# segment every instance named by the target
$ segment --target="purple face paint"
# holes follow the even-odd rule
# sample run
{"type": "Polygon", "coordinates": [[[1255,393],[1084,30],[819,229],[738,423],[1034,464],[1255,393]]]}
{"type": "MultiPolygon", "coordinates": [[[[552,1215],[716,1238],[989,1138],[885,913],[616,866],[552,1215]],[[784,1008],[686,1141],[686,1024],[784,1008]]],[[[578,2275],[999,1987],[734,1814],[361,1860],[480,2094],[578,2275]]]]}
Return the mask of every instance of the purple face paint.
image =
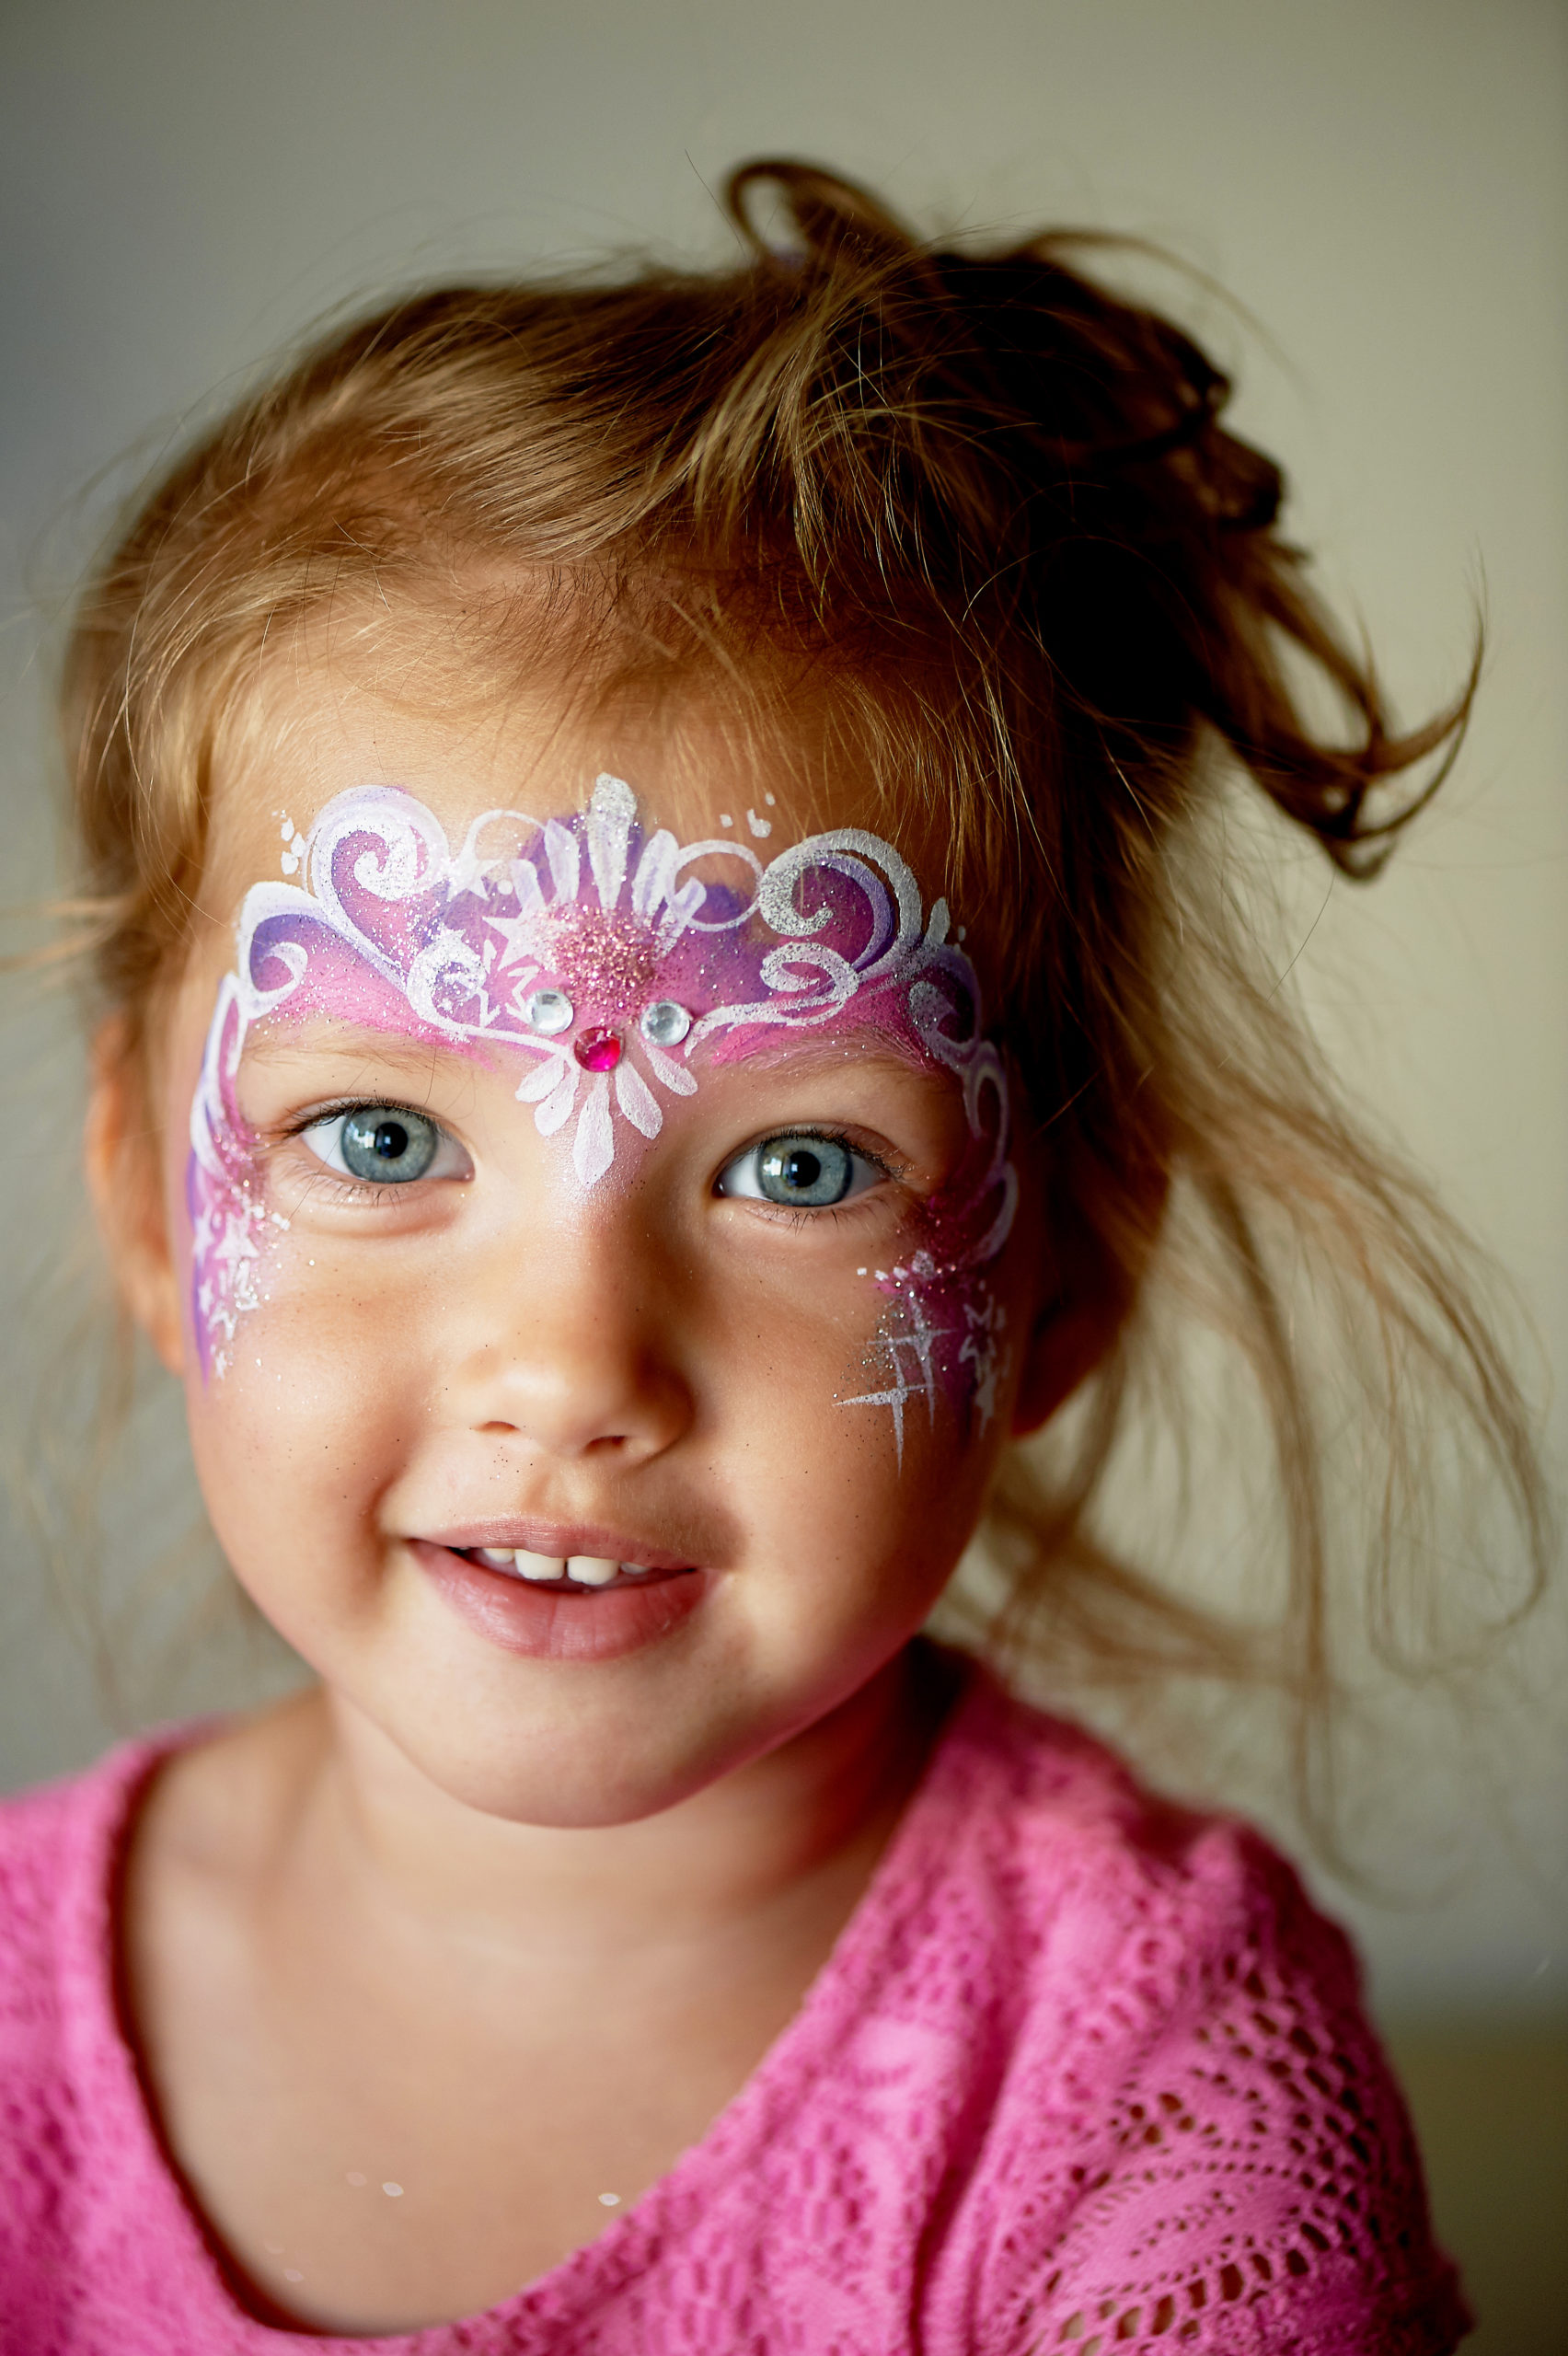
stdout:
{"type": "MultiPolygon", "coordinates": [[[[901,1455],[905,1398],[933,1395],[936,1365],[952,1368],[986,1416],[996,1371],[975,1334],[992,1334],[992,1311],[976,1296],[975,1273],[1001,1249],[1016,1209],[1004,1064],[982,1033],[978,981],[939,900],[926,918],[914,875],[890,845],[857,828],[818,834],[768,862],[734,837],[680,846],[667,830],[644,831],[630,788],[605,774],[584,813],[564,821],[495,810],[477,818],[455,854],[436,816],[407,792],[383,786],[352,790],[330,802],[304,840],[290,831],[284,866],[306,880],[252,886],[239,912],[237,968],[221,987],[192,1110],[188,1195],[193,1228],[193,1315],[204,1371],[223,1373],[240,1316],[257,1304],[277,1214],[268,1211],[235,1080],[252,1023],[325,1016],[476,1053],[515,1052],[524,1067],[516,1092],[545,1137],[571,1128],[571,1166],[584,1189],[603,1180],[627,1137],[657,1138],[666,1099],[698,1091],[693,1056],[727,1063],[767,1034],[873,1029],[903,1052],[952,1076],[961,1088],[974,1148],[961,1190],[928,1213],[934,1246],[886,1280],[889,1297],[930,1326],[926,1293],[940,1291],[948,1322],[939,1334],[910,1330],[921,1380],[892,1399],[901,1455]],[[691,873],[701,861],[724,862],[725,882],[691,873]]],[[[747,814],[755,836],[772,825],[747,814]]]]}

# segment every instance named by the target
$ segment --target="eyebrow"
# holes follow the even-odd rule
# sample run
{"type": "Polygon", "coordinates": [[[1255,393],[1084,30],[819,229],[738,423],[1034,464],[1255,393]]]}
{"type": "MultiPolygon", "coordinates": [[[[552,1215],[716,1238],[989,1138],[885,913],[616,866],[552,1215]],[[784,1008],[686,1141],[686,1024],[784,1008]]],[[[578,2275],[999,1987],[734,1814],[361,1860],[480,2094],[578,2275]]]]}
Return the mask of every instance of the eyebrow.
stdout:
{"type": "Polygon", "coordinates": [[[329,1017],[313,1016],[301,1022],[280,1028],[253,1028],[245,1040],[243,1056],[246,1062],[280,1063],[303,1057],[360,1058],[428,1068],[432,1057],[469,1058],[478,1041],[452,1040],[436,1035],[414,1038],[402,1032],[358,1023],[340,1024],[329,1017]]]}
{"type": "MultiPolygon", "coordinates": [[[[838,1031],[780,1022],[739,1025],[745,1037],[744,1063],[753,1067],[788,1064],[797,1068],[813,1063],[828,1068],[851,1061],[857,1065],[874,1062],[894,1065],[905,1070],[944,1072],[937,1058],[922,1051],[894,1026],[870,1011],[860,1019],[852,1018],[838,1031]]],[[[733,1031],[721,1031],[710,1045],[721,1053],[725,1042],[736,1036],[733,1031]]]]}
{"type": "MultiPolygon", "coordinates": [[[[342,1023],[317,1012],[297,1022],[255,1027],[245,1041],[244,1061],[267,1066],[304,1059],[361,1060],[429,1076],[433,1061],[494,1062],[493,1050],[514,1049],[531,1063],[527,1039],[506,1032],[452,1040],[434,1034],[420,1038],[358,1022],[342,1023]]],[[[743,1059],[707,1062],[708,1074],[715,1080],[730,1069],[744,1069],[834,1077],[849,1068],[881,1068],[905,1077],[950,1085],[951,1076],[873,1022],[856,1028],[860,1044],[852,1047],[793,1029],[751,1046],[743,1059]]]]}
{"type": "Polygon", "coordinates": [[[750,1047],[744,1057],[714,1062],[708,1067],[716,1076],[733,1069],[833,1074],[871,1067],[898,1071],[900,1075],[945,1080],[950,1077],[941,1067],[880,1032],[863,1045],[836,1046],[815,1038],[788,1037],[750,1047]]]}

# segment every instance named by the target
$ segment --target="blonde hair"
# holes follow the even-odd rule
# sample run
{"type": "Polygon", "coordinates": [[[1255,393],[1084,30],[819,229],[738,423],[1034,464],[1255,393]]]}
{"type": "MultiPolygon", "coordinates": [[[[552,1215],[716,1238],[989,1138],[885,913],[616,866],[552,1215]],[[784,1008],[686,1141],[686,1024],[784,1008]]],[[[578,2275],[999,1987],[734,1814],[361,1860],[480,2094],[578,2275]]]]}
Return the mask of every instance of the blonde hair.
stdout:
{"type": "Polygon", "coordinates": [[[1179,328],[1074,266],[1085,240],[1046,234],[989,252],[924,244],[850,182],[796,162],[742,168],[727,191],[743,253],[712,272],[645,268],[619,283],[448,286],[402,300],[321,342],[207,435],[147,495],[82,600],[66,666],[65,720],[98,994],[140,1044],[162,984],[179,968],[202,875],[225,720],[278,633],[363,587],[439,595],[476,561],[532,581],[535,615],[678,674],[708,665],[739,682],[778,662],[808,669],[892,826],[938,847],[955,907],[986,911],[989,987],[1048,1152],[1055,1232],[1098,1266],[1122,1308],[1121,1328],[1046,1475],[1020,1457],[1002,1476],[991,1523],[1007,1573],[1000,1608],[972,1620],[973,1639],[1008,1652],[1054,1647],[1095,1672],[1183,1669],[1284,1684],[1298,1702],[1302,1764],[1330,1682],[1324,1435],[1288,1319],[1279,1251],[1306,1249],[1378,1342],[1359,1430],[1380,1432],[1386,1469],[1366,1591],[1377,1599],[1417,1478],[1408,1435],[1412,1386],[1435,1383],[1480,1437],[1523,1520],[1537,1585],[1545,1551],[1540,1491],[1519,1395],[1466,1276],[1465,1243],[1424,1189],[1360,1138],[1201,846],[1239,773],[1349,876],[1369,875],[1453,759],[1476,682],[1424,728],[1394,731],[1371,666],[1335,628],[1279,529],[1280,470],[1222,424],[1228,381],[1179,328]],[[1267,1406],[1289,1520],[1290,1582],[1274,1629],[1246,1631],[1169,1593],[1093,1540],[1093,1509],[1148,1345],[1141,1305],[1162,1272],[1242,1349],[1267,1406]],[[1325,683],[1346,724],[1343,742],[1304,716],[1325,683]],[[765,241],[753,212],[770,191],[778,221],[765,241]]]}

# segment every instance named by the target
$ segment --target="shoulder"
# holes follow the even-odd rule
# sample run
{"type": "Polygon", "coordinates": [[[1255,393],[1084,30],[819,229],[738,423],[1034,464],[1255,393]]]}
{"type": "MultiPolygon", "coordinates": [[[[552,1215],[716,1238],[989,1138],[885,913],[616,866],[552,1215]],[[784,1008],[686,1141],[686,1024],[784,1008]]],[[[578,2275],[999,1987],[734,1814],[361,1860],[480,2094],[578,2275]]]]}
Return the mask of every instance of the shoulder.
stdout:
{"type": "Polygon", "coordinates": [[[1289,1937],[1310,1950],[1315,1969],[1355,1987],[1355,1963],[1343,1934],[1309,1907],[1291,1865],[1244,1821],[1192,1809],[1147,1790],[1109,1747],[1083,1730],[1012,1697],[983,1672],[976,1677],[944,1748],[933,1813],[950,1819],[939,1839],[954,1877],[987,1884],[987,1908],[1005,1907],[1019,1964],[1049,1962],[1055,2003],[1063,1969],[1087,1979],[1129,1965],[1136,1947],[1138,1988],[1158,2008],[1176,2004],[1193,1974],[1253,1938],[1289,1937]]]}
{"type": "Polygon", "coordinates": [[[93,2075],[111,2021],[110,1860],[133,1794],[159,1754],[156,1744],[125,1745],[82,1774],[0,1801],[0,2244],[8,2296],[17,2296],[16,2266],[43,2262],[64,2231],[84,2131],[90,2132],[93,2075]]]}
{"type": "Polygon", "coordinates": [[[156,1757],[156,1745],[134,1744],[121,1747],[84,1773],[0,1799],[0,2037],[14,2029],[18,2007],[43,2001],[43,1992],[54,1984],[79,1923],[80,1878],[92,1852],[104,1846],[128,1806],[130,1792],[156,1757]]]}
{"type": "Polygon", "coordinates": [[[8,2228],[24,2232],[29,2210],[51,2200],[72,2175],[99,2094],[131,2068],[121,2030],[117,1991],[119,1925],[127,1858],[166,1768],[180,1770],[213,1730],[209,1722],[197,1722],[119,1746],[85,1772],[0,1799],[0,2246],[8,2228]],[[19,2184],[30,2187],[30,2200],[14,2198],[19,2184]]]}
{"type": "Polygon", "coordinates": [[[1430,2243],[1420,2167],[1402,2103],[1362,2006],[1358,1968],[1346,1938],[1312,1906],[1290,1865],[1245,1823],[1182,1809],[1148,1794],[1103,1745],[988,1688],[973,1697],[954,1744],[967,1820],[979,1831],[959,1877],[985,1885],[991,1921],[1006,1923],[1008,1954],[997,1978],[1008,2002],[1007,2056],[982,2162],[971,2180],[962,2267],[969,2321],[997,2350],[1064,2344],[1164,2347],[1166,2335],[1205,2350],[1373,2346],[1399,2356],[1451,2349],[1467,2324],[1451,2269],[1430,2243]]]}

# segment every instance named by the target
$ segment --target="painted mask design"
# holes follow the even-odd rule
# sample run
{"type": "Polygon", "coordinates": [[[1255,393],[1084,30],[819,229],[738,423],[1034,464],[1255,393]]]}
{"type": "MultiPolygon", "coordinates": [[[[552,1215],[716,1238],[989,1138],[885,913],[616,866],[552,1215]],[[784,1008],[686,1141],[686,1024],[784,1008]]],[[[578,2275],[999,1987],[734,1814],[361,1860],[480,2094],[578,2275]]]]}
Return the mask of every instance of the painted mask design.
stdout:
{"type": "Polygon", "coordinates": [[[409,793],[385,785],[351,790],[330,802],[303,841],[285,825],[285,865],[305,880],[255,884],[240,908],[237,965],[220,988],[191,1113],[188,1193],[194,1234],[193,1316],[204,1371],[223,1373],[241,1314],[256,1305],[270,1235],[280,1218],[266,1207],[235,1084],[248,1033],[256,1022],[327,1015],[473,1052],[515,1051],[524,1067],[515,1092],[546,1137],[571,1128],[574,1175],[591,1189],[612,1169],[625,1131],[657,1138],[668,1099],[698,1092],[701,1064],[742,1054],[754,1033],[867,1025],[958,1080],[978,1161],[945,1276],[978,1271],[1004,1242],[1016,1207],[1004,1063],[982,1031],[978,982],[940,899],[926,916],[914,875],[892,846],[858,828],[821,833],[764,862],[733,837],[681,846],[667,830],[645,831],[630,787],[609,774],[599,777],[586,813],[541,823],[512,810],[484,813],[454,852],[436,816],[409,793]]]}

